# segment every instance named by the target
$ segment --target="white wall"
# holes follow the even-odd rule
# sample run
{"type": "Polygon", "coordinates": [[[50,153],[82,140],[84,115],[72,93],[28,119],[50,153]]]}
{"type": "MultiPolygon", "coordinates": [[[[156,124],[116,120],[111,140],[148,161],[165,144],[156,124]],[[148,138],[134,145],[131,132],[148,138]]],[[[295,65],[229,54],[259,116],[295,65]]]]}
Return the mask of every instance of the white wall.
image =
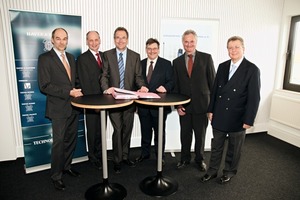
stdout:
{"type": "Polygon", "coordinates": [[[297,92],[293,92],[282,89],[282,85],[284,76],[284,72],[286,61],[286,55],[288,44],[290,25],[291,17],[296,15],[300,15],[300,0],[289,0],[286,1],[283,9],[283,13],[281,21],[280,41],[278,51],[277,62],[276,75],[273,95],[272,93],[271,109],[268,134],[269,134],[294,145],[300,147],[300,94],[297,92]]]}
{"type": "MultiPolygon", "coordinates": [[[[218,19],[220,22],[217,54],[214,61],[216,69],[219,63],[228,59],[226,47],[226,40],[233,35],[239,35],[244,38],[246,47],[245,56],[260,68],[262,84],[261,93],[261,103],[255,125],[249,132],[267,131],[269,118],[272,91],[274,87],[275,73],[282,16],[285,3],[293,0],[251,0],[225,0],[212,0],[208,1],[200,0],[130,0],[126,1],[122,0],[50,0],[8,0],[0,2],[1,26],[3,33],[3,48],[6,52],[1,52],[1,61],[0,75],[2,99],[1,108],[2,108],[0,126],[0,160],[14,159],[21,156],[23,151],[18,103],[18,99],[10,24],[9,9],[51,13],[72,14],[82,16],[82,35],[91,30],[98,30],[102,37],[102,43],[101,50],[106,50],[114,47],[113,40],[113,32],[116,27],[123,26],[129,30],[129,48],[139,52],[142,58],[146,56],[144,49],[146,40],[150,37],[160,38],[160,20],[166,18],[173,18],[218,19]]],[[[167,144],[176,145],[180,144],[179,139],[179,129],[167,130],[168,138],[167,144]]],[[[179,127],[176,113],[172,113],[168,120],[168,127],[179,127]]],[[[139,126],[136,122],[132,140],[138,144],[139,126]]],[[[83,52],[87,49],[83,38],[82,43],[83,52]]]]}

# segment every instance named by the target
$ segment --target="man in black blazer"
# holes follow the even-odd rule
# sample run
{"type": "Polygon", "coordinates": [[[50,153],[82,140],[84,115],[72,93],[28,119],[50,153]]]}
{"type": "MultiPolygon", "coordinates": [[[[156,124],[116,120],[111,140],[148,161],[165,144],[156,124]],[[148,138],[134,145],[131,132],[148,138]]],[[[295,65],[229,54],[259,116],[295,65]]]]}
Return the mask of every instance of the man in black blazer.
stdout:
{"type": "MultiPolygon", "coordinates": [[[[103,58],[103,53],[99,50],[101,42],[100,36],[97,31],[89,31],[86,35],[86,43],[89,49],[77,58],[77,72],[79,80],[80,87],[82,90],[83,95],[99,94],[103,94],[100,83],[100,79],[102,74],[103,58]]],[[[89,160],[93,166],[94,166],[98,169],[102,169],[102,159],[101,130],[100,115],[99,110],[89,109],[85,109],[86,123],[87,131],[88,153],[89,160]]]]}
{"type": "Polygon", "coordinates": [[[202,182],[206,182],[213,178],[216,178],[221,164],[225,141],[228,137],[228,148],[226,153],[225,164],[222,177],[220,179],[220,183],[228,183],[237,172],[241,154],[241,150],[244,142],[246,129],[248,129],[253,125],[259,105],[260,97],[260,71],[256,65],[244,58],[244,43],[242,38],[238,36],[233,36],[227,40],[227,48],[230,59],[224,62],[219,65],[211,96],[211,100],[208,109],[208,117],[211,122],[213,130],[213,136],[210,163],[206,174],[201,179],[202,182]]]}
{"type": "Polygon", "coordinates": [[[181,147],[181,160],[178,162],[177,167],[179,169],[183,168],[190,164],[191,156],[190,152],[192,140],[193,132],[195,136],[195,145],[194,150],[195,156],[194,160],[202,172],[206,170],[206,165],[204,162],[204,147],[206,131],[208,123],[208,120],[206,116],[210,95],[215,76],[215,69],[211,55],[206,53],[200,52],[196,50],[197,42],[197,35],[195,31],[191,30],[188,30],[183,33],[182,39],[182,43],[185,50],[185,53],[179,57],[173,60],[174,76],[175,85],[174,92],[189,96],[191,100],[189,104],[177,106],[177,111],[180,117],[180,123],[181,131],[180,129],[181,147]]]}
{"type": "MultiPolygon", "coordinates": [[[[142,74],[145,81],[150,92],[158,93],[162,93],[171,92],[173,88],[174,84],[173,77],[173,69],[171,65],[171,62],[163,58],[159,57],[159,41],[155,39],[151,38],[146,41],[146,51],[148,58],[146,58],[141,61],[142,69],[142,74]]],[[[136,162],[141,162],[145,159],[150,158],[151,150],[152,133],[154,129],[154,136],[155,154],[157,157],[158,149],[158,108],[151,106],[143,105],[139,104],[138,107],[138,112],[141,125],[141,155],[136,160],[136,162]]],[[[163,130],[163,146],[162,157],[164,158],[165,141],[165,123],[167,116],[167,114],[171,112],[171,108],[168,106],[164,107],[163,130]]],[[[163,160],[164,165],[164,159],[163,160]]]]}
{"type": "Polygon", "coordinates": [[[68,41],[68,34],[66,30],[62,28],[58,28],[53,31],[51,40],[54,47],[48,52],[41,54],[38,59],[38,77],[39,87],[42,93],[43,93],[47,96],[46,109],[46,116],[52,121],[52,138],[53,140],[51,154],[51,178],[56,189],[60,190],[64,190],[65,186],[62,180],[63,172],[75,177],[80,177],[79,173],[70,168],[77,141],[77,132],[79,111],[71,105],[71,98],[82,96],[81,89],[75,89],[76,65],[74,56],[66,52],[65,51],[68,41]]]}
{"type": "MultiPolygon", "coordinates": [[[[101,81],[101,87],[105,94],[112,94],[114,87],[129,90],[138,90],[141,92],[148,92],[148,90],[141,74],[141,63],[139,54],[127,48],[128,40],[128,31],[123,27],[118,27],[114,32],[114,41],[116,48],[104,52],[104,59],[105,59],[101,81]],[[121,65],[123,69],[119,68],[121,65]]],[[[113,155],[114,169],[116,173],[121,173],[121,162],[129,166],[134,167],[135,163],[129,159],[130,142],[134,119],[135,106],[134,104],[129,106],[109,110],[109,116],[114,130],[112,138],[113,142],[113,155]]]]}

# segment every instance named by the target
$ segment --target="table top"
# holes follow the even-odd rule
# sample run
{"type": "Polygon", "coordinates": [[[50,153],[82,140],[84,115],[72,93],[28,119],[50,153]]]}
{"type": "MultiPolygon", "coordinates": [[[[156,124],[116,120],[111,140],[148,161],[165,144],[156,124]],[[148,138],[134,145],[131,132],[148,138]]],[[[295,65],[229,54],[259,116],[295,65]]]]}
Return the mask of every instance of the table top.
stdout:
{"type": "Polygon", "coordinates": [[[81,97],[74,98],[71,102],[72,105],[80,108],[93,109],[106,109],[123,107],[129,105],[133,103],[135,101],[128,99],[120,99],[116,100],[112,95],[100,94],[97,94],[93,95],[85,95],[81,97]]]}
{"type": "Polygon", "coordinates": [[[182,105],[187,103],[190,102],[190,97],[186,96],[186,95],[171,93],[158,93],[158,94],[161,98],[143,99],[138,99],[134,100],[135,102],[146,105],[159,106],[167,106],[182,105]]]}

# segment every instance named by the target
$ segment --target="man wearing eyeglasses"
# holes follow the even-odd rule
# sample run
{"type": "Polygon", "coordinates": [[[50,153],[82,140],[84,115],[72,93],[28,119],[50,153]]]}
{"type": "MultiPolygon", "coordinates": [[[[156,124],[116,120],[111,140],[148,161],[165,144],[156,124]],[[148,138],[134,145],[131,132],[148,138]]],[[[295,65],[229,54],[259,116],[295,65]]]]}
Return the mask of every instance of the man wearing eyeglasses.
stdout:
{"type": "MultiPolygon", "coordinates": [[[[160,44],[158,40],[153,38],[151,38],[146,41],[146,49],[147,57],[141,61],[142,69],[142,74],[145,82],[150,92],[159,93],[165,93],[170,92],[173,88],[173,70],[170,61],[163,58],[159,57],[159,50],[160,44]]],[[[155,154],[157,159],[158,153],[158,107],[149,106],[140,104],[138,107],[138,113],[141,125],[141,155],[136,160],[136,162],[141,162],[146,159],[149,159],[151,154],[151,144],[153,132],[154,132],[154,136],[155,154]]],[[[164,166],[165,133],[165,124],[167,116],[171,111],[171,109],[169,106],[164,107],[163,126],[163,132],[162,163],[164,166]]]]}

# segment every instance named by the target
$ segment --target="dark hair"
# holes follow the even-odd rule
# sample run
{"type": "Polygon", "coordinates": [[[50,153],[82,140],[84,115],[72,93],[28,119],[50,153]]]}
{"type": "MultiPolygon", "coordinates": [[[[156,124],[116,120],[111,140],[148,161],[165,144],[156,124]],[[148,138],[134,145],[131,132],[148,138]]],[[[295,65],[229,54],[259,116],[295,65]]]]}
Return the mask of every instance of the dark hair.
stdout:
{"type": "Polygon", "coordinates": [[[149,45],[154,44],[152,43],[156,43],[158,46],[159,49],[160,44],[158,40],[153,38],[149,38],[146,42],[146,46],[149,45]]]}
{"type": "Polygon", "coordinates": [[[119,27],[115,29],[114,34],[114,39],[116,35],[117,30],[118,31],[125,31],[128,39],[128,37],[129,37],[127,29],[123,27],[119,27]]]}
{"type": "Polygon", "coordinates": [[[52,38],[54,39],[55,32],[58,30],[62,30],[65,31],[65,32],[67,35],[68,38],[68,32],[63,28],[57,28],[53,30],[52,33],[52,38]]]}

